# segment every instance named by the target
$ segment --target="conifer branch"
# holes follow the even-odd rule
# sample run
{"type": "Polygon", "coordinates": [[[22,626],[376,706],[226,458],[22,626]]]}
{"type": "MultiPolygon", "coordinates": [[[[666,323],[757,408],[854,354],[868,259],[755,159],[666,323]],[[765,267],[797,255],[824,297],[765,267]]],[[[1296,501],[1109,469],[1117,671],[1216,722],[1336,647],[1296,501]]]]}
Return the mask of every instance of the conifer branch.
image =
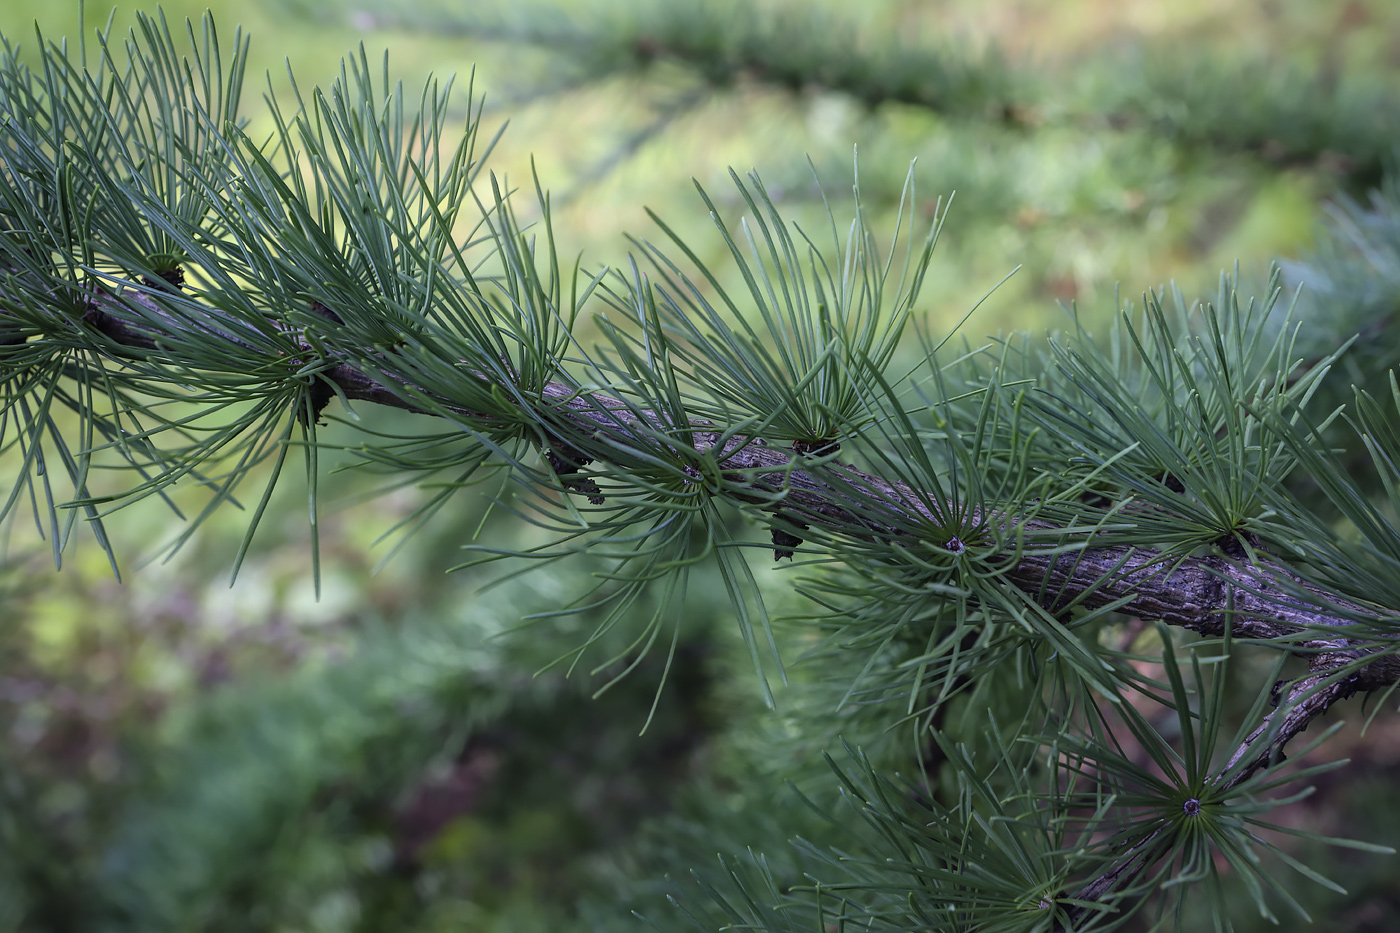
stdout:
{"type": "MultiPolygon", "coordinates": [[[[1364,688],[1352,677],[1338,678],[1334,672],[1324,671],[1302,678],[1292,685],[1284,699],[1236,749],[1211,782],[1213,790],[1224,791],[1240,786],[1261,770],[1284,760],[1284,747],[1337,702],[1348,698],[1364,688]]],[[[1106,871],[1081,887],[1072,898],[1074,905],[1067,909],[1069,926],[1057,925],[1057,931],[1076,929],[1080,921],[1113,893],[1129,886],[1160,857],[1159,838],[1170,829],[1164,827],[1143,839],[1106,871]]]]}
{"type": "MultiPolygon", "coordinates": [[[[1395,565],[1396,552],[1328,553],[1325,520],[1293,502],[1284,482],[1293,470],[1324,483],[1334,504],[1356,492],[1303,411],[1332,356],[1295,382],[1291,343],[1265,344],[1267,314],[1243,315],[1226,285],[1202,332],[1175,332],[1157,305],[1125,353],[1141,370],[1061,346],[1053,366],[1016,372],[1011,348],[990,373],[969,353],[967,370],[930,366],[939,391],[917,423],[887,370],[914,308],[938,227],[898,272],[858,218],[843,246],[832,223],[834,253],[794,238],[757,177],[734,179],[750,213],[739,232],[726,229],[716,205],[700,192],[750,290],[736,300],[677,233],[657,223],[706,281],[697,285],[660,248],[634,240],[651,271],[607,282],[561,273],[542,188],[544,252],[519,223],[493,176],[490,202],[475,195],[474,122],[449,161],[440,159],[447,98],[425,93],[424,114],[406,128],[399,96],[378,103],[363,54],[336,92],[279,121],[279,143],[264,148],[235,132],[233,94],[221,109],[188,104],[202,149],[171,121],[92,120],[112,107],[105,85],[76,82],[86,95],[38,100],[20,69],[5,71],[13,111],[0,244],[0,388],[23,464],[5,513],[28,492],[56,532],[65,507],[70,529],[83,513],[110,555],[97,506],[135,500],[192,475],[212,490],[211,512],[259,462],[276,461],[239,561],[291,446],[302,444],[315,531],[317,420],[333,399],[374,403],[451,422],[444,434],[393,439],[451,450],[421,458],[366,444],[366,457],[404,469],[460,468],[458,487],[494,455],[547,495],[543,514],[574,493],[598,508],[568,508],[556,542],[643,543],[600,553],[628,565],[564,612],[598,609],[619,580],[626,592],[599,632],[633,609],[632,596],[678,566],[647,632],[653,637],[691,565],[713,556],[752,650],[755,628],[742,603],[758,589],[710,501],[738,507],[771,525],[774,557],[791,557],[807,537],[853,577],[827,576],[833,620],[883,650],[921,624],[931,633],[916,687],[943,682],[937,704],[1007,657],[1006,643],[1033,660],[1064,658],[1077,690],[1118,689],[1124,652],[1097,651],[1081,633],[1110,610],[1224,640],[1249,641],[1306,659],[1309,669],[1267,716],[1267,683],[1223,768],[1213,760],[1225,688],[1209,716],[1194,707],[1165,636],[1161,648],[1181,729],[1169,737],[1136,719],[1132,734],[1164,774],[1186,759],[1180,778],[1126,803],[1114,839],[1084,855],[1047,840],[1040,855],[1059,864],[1032,900],[1069,927],[1149,890],[1144,875],[1182,855],[1182,839],[1156,823],[1277,784],[1284,747],[1340,699],[1400,683],[1393,573],[1348,572],[1395,565]],[[630,325],[598,319],[611,344],[595,359],[577,343],[574,323],[595,292],[630,325]],[[122,456],[143,482],[113,497],[87,489],[90,459],[122,456]],[[208,434],[183,404],[241,413],[208,434]],[[57,463],[67,470],[74,495],[65,506],[48,484],[57,463]],[[474,199],[482,217],[464,244],[458,207],[474,199]],[[659,515],[669,537],[658,544],[634,531],[659,515]],[[221,457],[238,464],[210,482],[198,471],[221,457]],[[79,423],[48,416],[55,398],[79,423]],[[1035,382],[1038,401],[1007,392],[1035,382]],[[587,366],[594,383],[573,380],[573,365],[587,366]],[[519,456],[536,446],[548,471],[519,456]]],[[[1022,120],[1030,110],[1001,106],[1003,83],[961,66],[940,73],[920,105],[1022,120]]],[[[1145,774],[1089,729],[1072,754],[1074,775],[1131,790],[1145,774]]],[[[856,96],[861,60],[817,73],[739,48],[738,68],[765,82],[823,81],[856,96]]],[[[694,47],[676,39],[637,38],[634,65],[668,56],[694,67],[725,43],[694,47]]],[[[1339,504],[1373,545],[1391,526],[1366,500],[1339,504]]],[[[929,850],[960,888],[966,838],[929,850]]],[[[1369,401],[1358,398],[1359,430],[1382,474],[1394,459],[1365,429],[1369,401]]],[[[867,85],[873,103],[918,90],[885,79],[867,85]]],[[[942,761],[968,778],[978,769],[962,749],[942,761]]],[[[1032,698],[1048,665],[1017,668],[1032,698]]],[[[1028,764],[1009,798],[1031,802],[1028,764]]],[[[997,884],[1019,890],[1026,879],[1016,865],[997,884]]],[[[1235,852],[1256,838],[1231,829],[1235,852]]],[[[902,801],[880,800],[879,811],[896,815],[902,801]]],[[[1074,794],[1050,804],[1072,815],[1074,794]]]]}
{"type": "MultiPolygon", "coordinates": [[[[1010,514],[992,520],[1050,548],[1024,547],[1004,578],[1052,614],[1071,604],[1091,609],[1119,602],[1118,612],[1217,637],[1229,629],[1235,639],[1261,641],[1308,658],[1312,673],[1293,684],[1284,701],[1241,743],[1212,781],[1219,791],[1237,787],[1261,770],[1282,760],[1284,747],[1340,699],[1400,682],[1400,657],[1346,636],[1355,619],[1374,615],[1374,610],[1303,582],[1282,563],[1259,553],[1173,558],[1150,549],[1082,540],[1078,550],[1059,549],[1076,534],[1010,514]]],[[[807,443],[785,445],[723,432],[710,422],[694,420],[681,431],[664,417],[602,392],[584,392],[560,382],[547,382],[538,398],[560,427],[546,450],[564,489],[601,501],[600,490],[579,469],[662,433],[717,461],[727,483],[719,492],[740,504],[776,511],[784,524],[821,527],[836,535],[887,541],[910,537],[907,524],[934,519],[927,493],[831,459],[810,457],[807,443]]],[[[162,339],[148,322],[166,320],[184,329],[191,325],[188,312],[178,323],[162,310],[156,291],[130,289],[120,296],[96,293],[84,321],[109,340],[108,353],[162,352],[162,339]],[[126,303],[139,304],[147,320],[135,321],[126,303]]],[[[440,399],[436,410],[413,400],[422,388],[382,382],[352,364],[329,361],[318,378],[347,401],[366,401],[424,415],[451,411],[478,425],[490,418],[440,399]]],[[[1066,912],[1073,928],[1099,904],[1129,886],[1162,856],[1153,834],[1076,892],[1066,912]]],[[[215,308],[206,308],[205,337],[245,350],[252,349],[235,335],[237,327],[215,308]]],[[[334,309],[320,308],[317,315],[332,324],[338,317],[334,309]]]]}
{"type": "MultiPolygon", "coordinates": [[[[1148,548],[1086,542],[1067,553],[1060,547],[1075,536],[1048,524],[1007,514],[996,521],[1050,547],[1026,547],[1004,578],[1051,613],[1073,604],[1093,608],[1121,602],[1118,612],[1179,627],[1207,636],[1222,635],[1228,622],[1234,638],[1267,642],[1309,658],[1315,677],[1350,666],[1344,685],[1350,694],[1400,682],[1400,656],[1358,643],[1346,634],[1356,619],[1375,615],[1376,610],[1303,582],[1282,563],[1264,554],[1174,558],[1148,548]]],[[[603,392],[585,392],[553,380],[539,393],[545,414],[559,419],[560,433],[547,439],[551,449],[567,450],[574,470],[591,461],[607,462],[618,449],[634,446],[642,436],[689,436],[695,454],[715,458],[729,484],[723,491],[739,503],[772,507],[779,502],[786,523],[823,527],[836,534],[891,541],[911,537],[908,530],[889,516],[934,520],[927,493],[828,458],[813,466],[802,441],[787,446],[724,431],[701,419],[680,427],[656,412],[639,409],[603,392]]],[[[97,295],[85,320],[120,349],[160,351],[160,336],[122,311],[122,302],[136,302],[155,318],[169,318],[149,294],[132,290],[121,296],[97,295]]],[[[414,400],[413,386],[384,384],[352,365],[329,361],[319,376],[348,401],[366,401],[421,414],[438,414],[414,400]]],[[[247,349],[216,309],[208,307],[207,337],[247,349]]],[[[1277,749],[1329,706],[1315,701],[1289,708],[1291,720],[1304,716],[1298,730],[1281,732],[1277,749]]],[[[441,408],[480,422],[492,417],[443,401],[441,408]]],[[[565,485],[581,492],[578,478],[568,478],[565,485]]],[[[334,309],[321,309],[320,316],[333,321],[334,309]]]]}

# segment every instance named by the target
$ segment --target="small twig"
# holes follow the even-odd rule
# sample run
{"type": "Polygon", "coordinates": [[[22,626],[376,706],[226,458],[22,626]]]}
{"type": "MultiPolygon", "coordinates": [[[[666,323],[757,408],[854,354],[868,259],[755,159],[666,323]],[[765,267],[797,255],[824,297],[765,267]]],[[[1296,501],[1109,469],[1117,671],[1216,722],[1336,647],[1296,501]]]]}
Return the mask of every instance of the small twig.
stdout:
{"type": "Polygon", "coordinates": [[[1213,784],[1217,790],[1229,790],[1242,784],[1259,771],[1282,760],[1286,744],[1306,729],[1313,720],[1323,714],[1335,703],[1353,695],[1360,689],[1351,677],[1338,677],[1334,672],[1325,671],[1307,676],[1296,682],[1279,708],[1270,713],[1256,729],[1249,734],[1231,756],[1213,784]],[[1241,763],[1245,764],[1237,771],[1231,770],[1241,763]]]}
{"type": "MultiPolygon", "coordinates": [[[[1209,784],[1217,793],[1237,788],[1262,769],[1281,762],[1286,744],[1307,729],[1311,722],[1325,713],[1334,703],[1352,696],[1360,689],[1352,676],[1338,677],[1335,671],[1322,671],[1303,678],[1294,684],[1283,701],[1240,744],[1209,784]]],[[[1131,883],[1154,862],[1146,855],[1165,830],[1157,830],[1139,842],[1126,856],[1109,869],[1080,888],[1073,900],[1084,903],[1068,909],[1072,930],[1093,908],[1087,905],[1100,902],[1115,891],[1131,883]]]]}

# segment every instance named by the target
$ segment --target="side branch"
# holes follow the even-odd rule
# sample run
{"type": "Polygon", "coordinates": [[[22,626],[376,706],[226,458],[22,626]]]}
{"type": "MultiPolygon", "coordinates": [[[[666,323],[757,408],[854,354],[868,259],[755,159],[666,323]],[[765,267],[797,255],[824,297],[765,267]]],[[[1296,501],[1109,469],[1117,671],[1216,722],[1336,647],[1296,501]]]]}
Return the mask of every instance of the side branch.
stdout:
{"type": "MultiPolygon", "coordinates": [[[[1277,709],[1264,718],[1263,722],[1246,737],[1211,781],[1212,791],[1223,792],[1238,787],[1259,771],[1282,760],[1286,744],[1307,729],[1311,721],[1325,713],[1333,704],[1351,696],[1360,689],[1351,678],[1338,678],[1328,673],[1311,674],[1294,683],[1277,709]]],[[[1114,892],[1130,885],[1154,863],[1152,854],[1159,839],[1168,829],[1162,828],[1144,838],[1113,866],[1081,887],[1073,896],[1074,905],[1068,909],[1069,929],[1074,929],[1098,904],[1114,892]]]]}

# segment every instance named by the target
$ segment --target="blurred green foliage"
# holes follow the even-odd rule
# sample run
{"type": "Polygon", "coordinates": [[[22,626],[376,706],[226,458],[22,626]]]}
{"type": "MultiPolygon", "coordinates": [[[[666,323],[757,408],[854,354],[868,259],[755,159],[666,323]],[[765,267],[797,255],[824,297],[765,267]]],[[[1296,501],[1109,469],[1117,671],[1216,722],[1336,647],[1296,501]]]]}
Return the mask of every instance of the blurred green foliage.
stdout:
{"type": "MultiPolygon", "coordinates": [[[[788,780],[825,805],[838,797],[822,758],[846,732],[880,736],[892,714],[858,705],[831,712],[846,686],[819,664],[796,664],[767,711],[717,578],[693,582],[681,644],[655,719],[639,737],[660,671],[654,664],[593,699],[617,668],[567,677],[551,663],[597,621],[570,615],[517,629],[523,617],[562,605],[592,582],[587,561],[484,589],[493,567],[449,573],[472,541],[524,550],[536,534],[493,502],[501,488],[461,495],[381,567],[382,535],[430,494],[409,486],[373,496],[366,478],[323,471],[319,601],[313,594],[303,491],[284,482],[233,587],[226,579],[246,518],[226,509],[177,554],[113,581],[99,548],[83,548],[59,575],[32,526],[5,526],[0,585],[0,930],[536,930],[634,928],[628,908],[658,918],[682,871],[754,845],[776,875],[793,876],[788,837],[839,835],[782,784],[788,780]]],[[[211,6],[222,29],[241,21],[253,36],[250,85],[287,89],[285,56],[305,83],[325,83],[350,47],[388,48],[393,73],[415,88],[426,74],[476,71],[494,117],[511,124],[491,164],[519,184],[534,165],[553,195],[555,236],[588,262],[618,262],[630,235],[658,239],[645,208],[720,255],[689,179],[726,192],[726,168],[756,167],[793,217],[818,216],[807,158],[825,180],[845,178],[858,144],[861,196],[881,224],[894,210],[911,159],[922,194],[957,194],[918,309],[922,325],[940,334],[1013,268],[1023,267],[968,324],[967,335],[1060,327],[1056,301],[1080,303],[1086,319],[1111,315],[1118,286],[1133,292],[1173,279],[1196,295],[1236,260],[1257,280],[1280,257],[1340,270],[1320,294],[1345,289],[1348,265],[1377,255],[1346,243],[1345,232],[1395,222],[1365,199],[1389,158],[1337,99],[1396,108],[1400,10],[1385,2],[995,2],[821,4],[833,21],[946,49],[995,47],[1010,89],[1031,80],[1024,111],[988,110],[982,97],[960,110],[866,100],[838,87],[745,71],[717,82],[666,56],[625,67],[587,44],[598,6],[583,0],[558,7],[581,36],[547,43],[487,30],[431,31],[432,8],[408,7],[427,26],[346,5],[164,4],[172,23],[211,6]],[[1329,213],[1345,235],[1313,245],[1329,213]]],[[[1347,743],[1362,766],[1295,814],[1331,834],[1394,840],[1396,817],[1383,788],[1393,723],[1347,743]]],[[[1352,876],[1348,900],[1310,888],[1311,908],[1380,931],[1400,917],[1388,864],[1336,862],[1330,873],[1352,876]]],[[[167,511],[143,505],[125,510],[113,529],[132,566],[181,532],[167,511]]],[[[28,44],[35,19],[49,40],[78,34],[73,9],[15,0],[0,15],[0,33],[28,44]]],[[[773,607],[798,611],[788,576],[768,572],[763,551],[754,564],[773,607]]],[[[1352,299],[1357,327],[1394,313],[1395,290],[1352,299]]],[[[906,753],[892,733],[864,749],[877,763],[906,753]]],[[[408,415],[363,411],[367,427],[390,429],[408,415]]],[[[820,647],[807,633],[783,643],[785,658],[820,647]]],[[[252,107],[252,136],[270,131],[270,117],[252,107]]],[[[323,429],[327,444],[352,443],[348,428],[323,429]]],[[[1327,347],[1340,324],[1320,321],[1317,342],[1327,347]]],[[[87,5],[88,28],[106,20],[103,6],[87,5]]],[[[1237,930],[1254,921],[1242,902],[1237,930]]]]}

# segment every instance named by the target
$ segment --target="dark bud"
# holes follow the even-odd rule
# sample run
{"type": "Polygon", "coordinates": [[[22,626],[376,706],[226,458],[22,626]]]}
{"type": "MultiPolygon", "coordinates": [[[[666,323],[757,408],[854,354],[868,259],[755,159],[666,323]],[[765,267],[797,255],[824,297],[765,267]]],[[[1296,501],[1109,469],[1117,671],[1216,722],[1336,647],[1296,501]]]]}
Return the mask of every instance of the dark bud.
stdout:
{"type": "Polygon", "coordinates": [[[771,534],[774,547],[774,558],[776,562],[784,558],[792,559],[794,555],[794,548],[804,543],[802,538],[781,529],[773,528],[771,534]]]}
{"type": "Polygon", "coordinates": [[[577,491],[586,495],[590,504],[597,506],[603,505],[606,500],[596,482],[591,479],[584,478],[573,481],[570,486],[577,491]]]}
{"type": "Polygon", "coordinates": [[[790,531],[785,527],[779,527],[775,526],[771,528],[771,536],[774,547],[774,558],[776,562],[786,558],[791,559],[795,556],[793,549],[802,544],[804,539],[795,532],[805,530],[809,525],[789,517],[779,515],[785,524],[795,530],[790,531]]]}
{"type": "MultiPolygon", "coordinates": [[[[325,424],[320,418],[324,409],[335,396],[334,391],[329,383],[321,377],[315,377],[306,391],[310,411],[309,419],[319,425],[325,424]]],[[[298,413],[298,417],[302,424],[308,424],[308,417],[307,406],[303,406],[298,413]]]]}
{"type": "Polygon", "coordinates": [[[544,450],[546,460],[565,488],[586,495],[592,505],[601,505],[606,502],[600,488],[594,480],[577,476],[581,468],[592,462],[592,458],[570,448],[561,446],[544,450]]]}
{"type": "Polygon", "coordinates": [[[312,312],[338,325],[343,325],[344,321],[336,312],[318,301],[312,301],[310,307],[312,312]]]}
{"type": "Polygon", "coordinates": [[[185,272],[180,266],[158,272],[155,278],[142,276],[142,282],[150,288],[159,288],[165,286],[174,291],[181,291],[185,282],[185,272]]]}
{"type": "Polygon", "coordinates": [[[790,446],[795,453],[802,455],[824,456],[838,453],[841,448],[840,443],[832,439],[800,439],[792,442],[790,446]]]}
{"type": "Polygon", "coordinates": [[[1080,501],[1088,507],[1098,509],[1107,509],[1114,501],[1107,496],[1097,491],[1086,491],[1080,495],[1080,501]]]}
{"type": "Polygon", "coordinates": [[[581,468],[591,463],[593,459],[562,445],[555,448],[545,449],[545,455],[546,459],[554,473],[561,478],[577,474],[581,468]]]}
{"type": "Polygon", "coordinates": [[[1263,545],[1262,540],[1255,534],[1246,532],[1242,542],[1238,533],[1231,533],[1222,536],[1215,541],[1216,546],[1220,548],[1223,554],[1231,559],[1240,560],[1247,559],[1248,555],[1246,544],[1251,548],[1260,549],[1263,545]]]}
{"type": "Polygon", "coordinates": [[[63,288],[56,296],[70,300],[74,311],[80,314],[84,323],[111,337],[114,330],[120,330],[120,325],[117,320],[102,310],[100,299],[93,295],[99,291],[95,287],[91,293],[75,288],[63,288]]]}

